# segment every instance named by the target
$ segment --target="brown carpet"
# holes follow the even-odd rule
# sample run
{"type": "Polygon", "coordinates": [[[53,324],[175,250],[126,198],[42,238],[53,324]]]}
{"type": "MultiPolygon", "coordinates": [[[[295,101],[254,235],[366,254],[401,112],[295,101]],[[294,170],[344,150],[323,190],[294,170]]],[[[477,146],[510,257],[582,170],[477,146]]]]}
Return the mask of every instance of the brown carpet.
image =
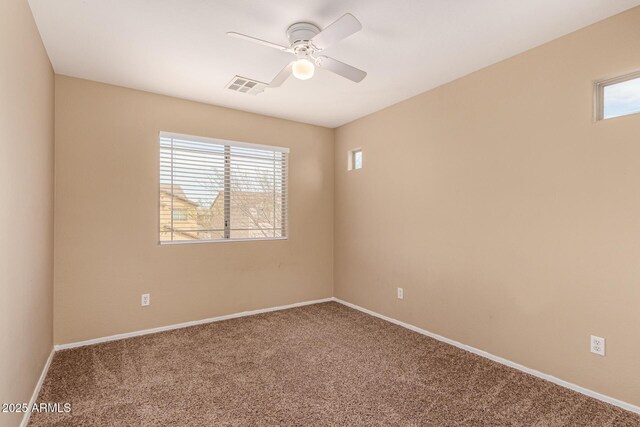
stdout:
{"type": "Polygon", "coordinates": [[[260,426],[284,425],[307,426],[343,425],[434,426],[640,426],[640,416],[622,410],[338,304],[331,302],[160,333],[59,352],[55,356],[39,397],[38,402],[72,402],[72,414],[33,413],[30,426],[260,426]]]}

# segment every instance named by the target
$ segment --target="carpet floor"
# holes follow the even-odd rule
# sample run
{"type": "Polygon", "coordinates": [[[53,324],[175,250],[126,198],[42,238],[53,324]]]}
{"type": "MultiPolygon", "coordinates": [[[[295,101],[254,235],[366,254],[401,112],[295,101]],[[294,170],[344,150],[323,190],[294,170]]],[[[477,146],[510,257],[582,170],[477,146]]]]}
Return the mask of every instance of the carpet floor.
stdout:
{"type": "Polygon", "coordinates": [[[72,413],[33,413],[30,426],[384,426],[640,426],[640,416],[601,402],[333,302],[330,302],[165,332],[63,351],[56,353],[37,402],[71,402],[72,413]]]}

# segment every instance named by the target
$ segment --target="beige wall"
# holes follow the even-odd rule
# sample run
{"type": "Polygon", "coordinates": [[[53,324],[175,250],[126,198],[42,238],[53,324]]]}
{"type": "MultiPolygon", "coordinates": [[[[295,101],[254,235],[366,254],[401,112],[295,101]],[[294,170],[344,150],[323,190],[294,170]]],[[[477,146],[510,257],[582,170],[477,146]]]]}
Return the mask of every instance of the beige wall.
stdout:
{"type": "MultiPolygon", "coordinates": [[[[54,83],[53,72],[26,0],[1,0],[0,5],[0,136],[0,186],[2,234],[0,240],[0,402],[28,403],[52,347],[53,239],[53,163],[54,83]]],[[[18,425],[22,415],[0,413],[0,425],[18,425]]]]}
{"type": "Polygon", "coordinates": [[[640,114],[596,123],[592,122],[592,81],[640,69],[640,7],[490,67],[339,128],[336,132],[335,257],[335,296],[574,383],[638,405],[640,395],[640,114]],[[347,149],[363,147],[364,169],[347,172],[347,149]],[[589,353],[589,334],[607,338],[606,358],[589,353]],[[405,300],[396,300],[396,287],[404,287],[405,300]]]}
{"type": "Polygon", "coordinates": [[[333,130],[56,75],[55,332],[55,343],[61,344],[227,314],[332,296],[333,204],[333,130]],[[158,209],[159,131],[165,131],[290,147],[289,240],[168,245],[158,246],[158,209]],[[142,308],[139,301],[142,293],[151,293],[151,306],[142,308]]]}

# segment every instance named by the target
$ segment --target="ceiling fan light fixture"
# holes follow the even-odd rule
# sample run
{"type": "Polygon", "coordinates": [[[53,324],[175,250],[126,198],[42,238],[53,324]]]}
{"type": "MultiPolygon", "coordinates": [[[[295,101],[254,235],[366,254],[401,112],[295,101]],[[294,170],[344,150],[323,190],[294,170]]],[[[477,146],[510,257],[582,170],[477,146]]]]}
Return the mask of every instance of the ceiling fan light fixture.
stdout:
{"type": "Polygon", "coordinates": [[[310,60],[305,58],[301,58],[293,62],[292,67],[292,74],[298,79],[303,80],[307,80],[314,76],[315,66],[310,60]]]}

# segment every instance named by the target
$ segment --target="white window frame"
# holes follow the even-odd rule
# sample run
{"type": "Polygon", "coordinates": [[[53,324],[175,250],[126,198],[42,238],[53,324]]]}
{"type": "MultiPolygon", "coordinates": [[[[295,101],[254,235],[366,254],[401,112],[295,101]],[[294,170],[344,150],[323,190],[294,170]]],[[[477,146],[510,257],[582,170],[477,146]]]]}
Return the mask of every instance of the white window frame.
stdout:
{"type": "MultiPolygon", "coordinates": [[[[228,224],[230,191],[225,191],[225,224],[224,239],[170,241],[160,241],[161,225],[160,215],[161,211],[160,191],[158,191],[158,198],[157,217],[158,221],[156,229],[158,234],[158,244],[162,246],[167,245],[199,244],[206,243],[223,243],[249,241],[288,240],[289,236],[289,220],[288,215],[289,211],[288,198],[288,162],[290,150],[288,147],[282,147],[206,137],[197,136],[172,132],[160,131],[158,138],[158,143],[164,138],[172,138],[204,143],[211,143],[225,146],[225,153],[232,147],[241,147],[248,148],[286,153],[283,175],[283,188],[282,205],[285,207],[282,213],[282,237],[230,238],[230,229],[228,224]]],[[[157,188],[161,188],[160,170],[159,171],[157,188]]],[[[158,164],[160,168],[161,162],[159,158],[158,164]]],[[[173,215],[173,209],[170,214],[173,215]]]]}
{"type": "Polygon", "coordinates": [[[351,171],[355,171],[363,169],[364,165],[364,161],[363,152],[362,148],[355,148],[348,151],[348,170],[351,171]],[[356,153],[360,153],[360,154],[362,158],[362,164],[360,168],[356,168],[355,165],[356,153]]]}
{"type": "Polygon", "coordinates": [[[625,117],[631,115],[640,114],[640,112],[636,112],[619,116],[607,118],[604,118],[604,88],[613,85],[640,78],[640,70],[634,72],[612,78],[599,80],[594,82],[594,121],[601,121],[621,117],[625,117]]]}

